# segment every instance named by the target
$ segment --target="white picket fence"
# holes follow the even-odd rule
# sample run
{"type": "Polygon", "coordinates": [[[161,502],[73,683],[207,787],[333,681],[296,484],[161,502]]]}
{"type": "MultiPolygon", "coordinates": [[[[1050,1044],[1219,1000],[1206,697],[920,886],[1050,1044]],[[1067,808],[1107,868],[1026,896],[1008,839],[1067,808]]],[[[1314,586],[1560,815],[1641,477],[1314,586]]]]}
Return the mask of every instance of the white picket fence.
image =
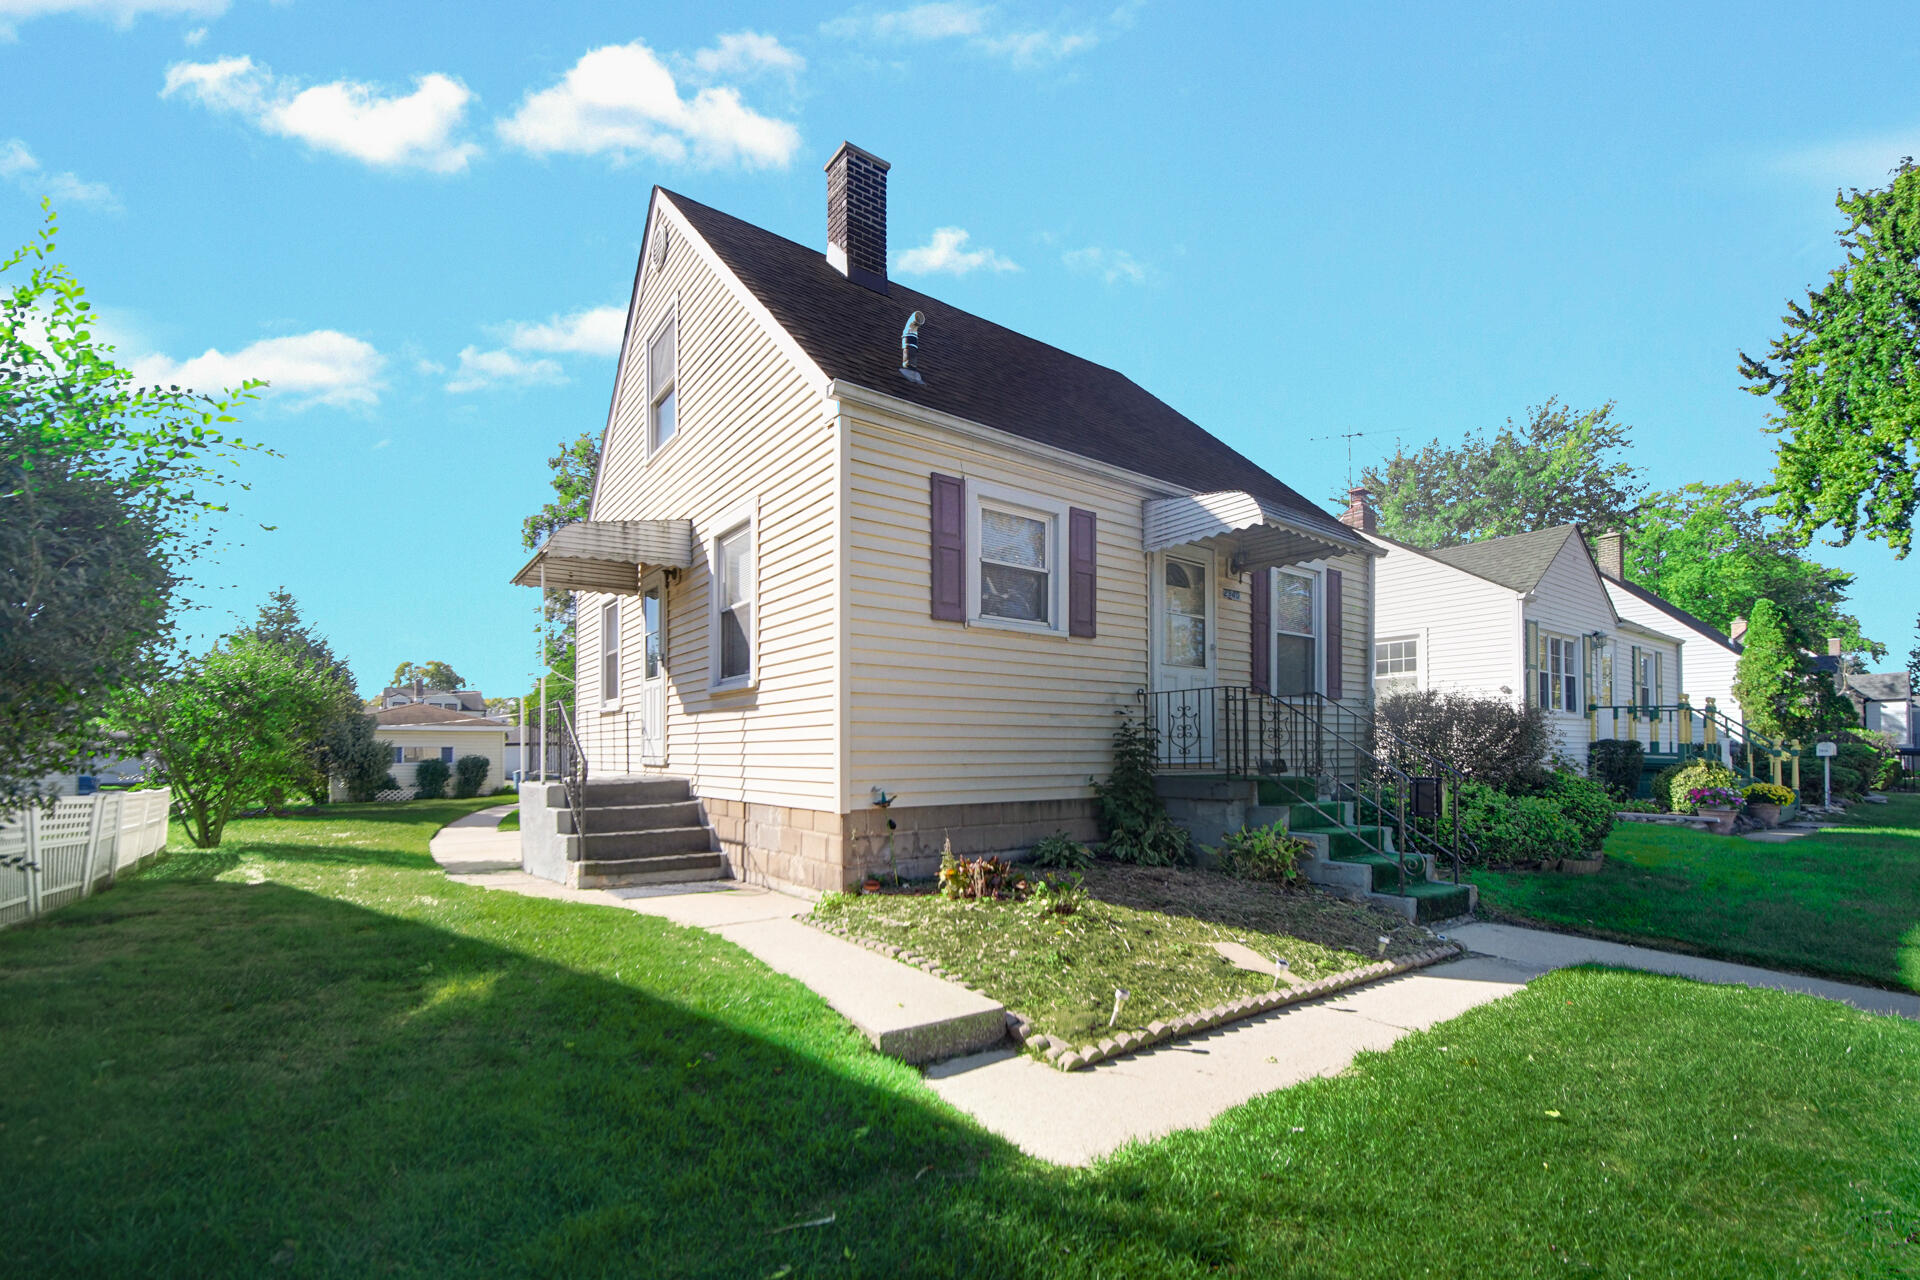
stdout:
{"type": "Polygon", "coordinates": [[[162,789],[61,797],[51,810],[34,807],[21,816],[0,824],[0,929],[65,905],[111,883],[117,874],[157,854],[166,845],[171,791],[162,789]]]}

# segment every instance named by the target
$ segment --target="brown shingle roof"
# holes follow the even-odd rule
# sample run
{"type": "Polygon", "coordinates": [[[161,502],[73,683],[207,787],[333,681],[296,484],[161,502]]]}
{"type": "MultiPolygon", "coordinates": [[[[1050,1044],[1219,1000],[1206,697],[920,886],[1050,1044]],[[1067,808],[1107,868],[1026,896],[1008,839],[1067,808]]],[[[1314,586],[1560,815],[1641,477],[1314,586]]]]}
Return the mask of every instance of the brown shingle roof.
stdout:
{"type": "Polygon", "coordinates": [[[1532,592],[1569,537],[1578,536],[1578,526],[1564,525],[1545,529],[1453,546],[1426,550],[1424,554],[1479,577],[1519,592],[1532,592]]]}
{"type": "Polygon", "coordinates": [[[1305,528],[1356,547],[1360,539],[1328,513],[1121,374],[917,292],[894,280],[885,296],[849,280],[828,264],[822,253],[662,188],[662,192],[825,375],[1198,492],[1244,490],[1289,513],[1305,528]],[[899,368],[900,329],[915,309],[927,316],[919,337],[920,384],[903,377],[899,368]]]}
{"type": "Polygon", "coordinates": [[[472,726],[506,728],[504,723],[452,709],[421,704],[407,704],[374,712],[376,724],[384,726],[472,726]]]}

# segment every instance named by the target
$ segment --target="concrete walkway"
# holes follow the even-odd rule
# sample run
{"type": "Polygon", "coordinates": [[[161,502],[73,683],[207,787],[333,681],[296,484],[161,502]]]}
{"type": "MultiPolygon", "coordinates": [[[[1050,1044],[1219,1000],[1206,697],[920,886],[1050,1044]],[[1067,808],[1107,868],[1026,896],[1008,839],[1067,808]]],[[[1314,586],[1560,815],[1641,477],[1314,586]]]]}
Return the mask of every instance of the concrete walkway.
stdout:
{"type": "Polygon", "coordinates": [[[495,829],[510,806],[477,811],[445,827],[430,841],[430,852],[454,881],[535,896],[616,906],[714,932],[816,992],[867,1036],[877,1050],[908,1062],[922,1063],[973,1051],[1005,1039],[1005,1007],[982,994],[902,964],[798,922],[813,904],[799,897],[724,880],[603,890],[575,889],[526,874],[519,867],[519,834],[495,829]]]}
{"type": "MultiPolygon", "coordinates": [[[[1385,1050],[1400,1038],[1512,993],[1548,970],[1587,963],[1634,968],[1700,980],[1775,988],[1841,1000],[1867,1010],[1920,1019],[1920,997],[1505,924],[1468,924],[1446,934],[1470,949],[1465,957],[1322,1000],[1290,1006],[1205,1034],[1068,1074],[1004,1046],[948,1059],[926,1069],[927,1084],[945,1100],[1035,1157],[1062,1164],[1088,1164],[1128,1143],[1206,1125],[1222,1112],[1262,1094],[1344,1069],[1361,1050],[1385,1050]]],[[[989,1007],[999,1019],[1000,1007],[965,989],[798,923],[811,903],[786,894],[727,883],[602,891],[569,889],[519,872],[517,834],[492,832],[489,809],[440,832],[431,846],[453,880],[539,896],[615,905],[713,931],[816,990],[879,1045],[892,1028],[907,1029],[989,1007]]]]}

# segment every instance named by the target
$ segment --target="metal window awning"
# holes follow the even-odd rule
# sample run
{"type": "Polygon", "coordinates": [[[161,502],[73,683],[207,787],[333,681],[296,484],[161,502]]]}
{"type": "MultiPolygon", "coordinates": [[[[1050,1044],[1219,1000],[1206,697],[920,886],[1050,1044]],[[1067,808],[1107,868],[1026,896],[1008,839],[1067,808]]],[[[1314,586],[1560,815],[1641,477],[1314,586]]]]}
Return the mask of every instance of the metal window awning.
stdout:
{"type": "Polygon", "coordinates": [[[1286,512],[1244,491],[1222,491],[1147,500],[1144,505],[1144,538],[1147,551],[1156,551],[1217,537],[1229,538],[1234,548],[1233,562],[1237,572],[1303,562],[1337,554],[1371,554],[1373,550],[1357,535],[1345,538],[1312,529],[1295,514],[1286,512]]]}
{"type": "Polygon", "coordinates": [[[692,520],[582,521],[558,528],[511,581],[516,585],[566,590],[636,594],[641,573],[650,568],[688,568],[693,562],[694,538],[692,520]]]}

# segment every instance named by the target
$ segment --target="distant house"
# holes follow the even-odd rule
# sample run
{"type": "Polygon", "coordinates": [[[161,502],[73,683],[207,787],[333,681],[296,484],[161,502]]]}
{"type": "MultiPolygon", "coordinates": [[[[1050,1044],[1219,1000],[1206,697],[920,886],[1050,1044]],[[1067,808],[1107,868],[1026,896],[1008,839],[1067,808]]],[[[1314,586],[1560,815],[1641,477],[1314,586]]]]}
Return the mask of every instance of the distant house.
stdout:
{"type": "MultiPolygon", "coordinates": [[[[1546,709],[1554,750],[1582,765],[1592,737],[1647,737],[1655,709],[1674,707],[1685,688],[1681,637],[1633,618],[1619,609],[1577,526],[1565,526],[1438,549],[1419,549],[1373,533],[1373,540],[1385,553],[1377,569],[1373,671],[1377,697],[1399,689],[1453,689],[1523,701],[1546,709]]],[[[1354,503],[1364,504],[1364,491],[1355,490],[1354,503]]]]}
{"type": "MultiPolygon", "coordinates": [[[[1738,723],[1744,718],[1732,688],[1743,649],[1739,641],[1643,587],[1627,581],[1624,575],[1624,535],[1611,531],[1597,538],[1596,560],[1610,598],[1619,615],[1680,638],[1682,644],[1680,660],[1686,674],[1685,689],[1695,707],[1703,710],[1708,697],[1731,722],[1738,723]]],[[[1736,620],[1737,629],[1744,630],[1744,622],[1736,620]]]]}
{"type": "Polygon", "coordinates": [[[1854,673],[1846,676],[1846,692],[1855,705],[1865,729],[1889,734],[1894,748],[1920,746],[1917,739],[1911,676],[1905,671],[1878,673],[1854,673]]]}
{"type": "Polygon", "coordinates": [[[487,716],[486,699],[480,691],[471,689],[450,691],[427,688],[420,680],[406,686],[392,686],[383,690],[379,698],[380,709],[384,710],[413,705],[424,705],[479,716],[487,716]]]}
{"type": "MultiPolygon", "coordinates": [[[[413,789],[415,769],[422,760],[438,759],[452,766],[460,756],[481,755],[490,761],[484,787],[490,790],[507,780],[506,749],[507,725],[500,721],[426,703],[410,703],[374,712],[376,738],[392,744],[391,772],[401,788],[413,789]]],[[[335,799],[345,799],[344,788],[337,778],[330,789],[335,799]]]]}

